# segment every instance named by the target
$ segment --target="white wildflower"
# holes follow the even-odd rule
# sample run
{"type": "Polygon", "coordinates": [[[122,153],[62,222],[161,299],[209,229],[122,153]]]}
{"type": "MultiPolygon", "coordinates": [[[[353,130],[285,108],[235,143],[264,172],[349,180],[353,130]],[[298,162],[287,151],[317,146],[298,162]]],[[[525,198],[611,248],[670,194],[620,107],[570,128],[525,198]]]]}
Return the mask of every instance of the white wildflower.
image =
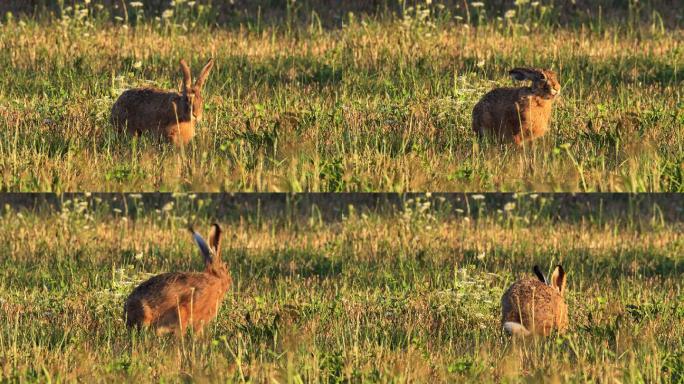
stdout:
{"type": "Polygon", "coordinates": [[[168,202],[162,207],[162,211],[167,212],[172,210],[174,206],[174,203],[172,202],[168,202]]]}

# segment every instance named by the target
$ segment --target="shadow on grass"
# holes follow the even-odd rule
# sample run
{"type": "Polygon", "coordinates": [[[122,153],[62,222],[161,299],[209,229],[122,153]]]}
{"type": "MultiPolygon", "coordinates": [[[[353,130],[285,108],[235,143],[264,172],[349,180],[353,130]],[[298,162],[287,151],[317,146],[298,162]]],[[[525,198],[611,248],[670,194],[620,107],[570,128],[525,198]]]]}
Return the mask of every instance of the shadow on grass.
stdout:
{"type": "Polygon", "coordinates": [[[678,68],[667,62],[661,57],[651,57],[643,55],[636,55],[625,57],[616,57],[596,62],[586,55],[575,56],[572,65],[566,65],[562,77],[579,81],[590,87],[602,84],[609,84],[616,88],[623,87],[627,84],[646,85],[660,85],[664,87],[680,84],[684,81],[684,68],[678,68]]]}
{"type": "MultiPolygon", "coordinates": [[[[569,275],[582,274],[582,279],[587,279],[593,281],[617,282],[628,276],[638,276],[644,279],[659,278],[665,280],[677,278],[684,273],[684,262],[678,260],[663,249],[638,250],[613,250],[605,254],[598,256],[592,253],[590,249],[581,249],[574,249],[572,254],[564,253],[524,257],[522,255],[503,252],[498,252],[498,258],[488,261],[488,266],[495,270],[503,270],[510,269],[516,274],[528,274],[533,277],[532,268],[536,263],[545,271],[554,263],[558,263],[562,256],[561,263],[569,275]]],[[[463,253],[468,255],[465,259],[473,263],[477,263],[475,250],[470,250],[463,253]]]]}
{"type": "MultiPolygon", "coordinates": [[[[212,7],[205,11],[194,10],[187,16],[200,24],[216,24],[226,28],[249,28],[253,30],[269,26],[284,26],[290,24],[302,28],[319,26],[324,29],[342,29],[349,18],[349,14],[355,15],[354,19],[368,19],[387,20],[393,17],[400,17],[404,14],[412,15],[410,6],[415,5],[414,1],[406,2],[391,0],[309,0],[301,1],[279,0],[214,0],[209,3],[212,7]]],[[[656,14],[661,15],[665,28],[675,28],[681,21],[672,10],[677,8],[677,0],[648,1],[636,6],[626,0],[578,0],[574,1],[552,3],[551,12],[554,22],[563,26],[574,26],[581,22],[594,21],[602,16],[605,24],[618,22],[624,24],[635,7],[643,23],[650,21],[650,15],[656,14]]],[[[0,4],[0,15],[8,11],[39,19],[46,19],[64,12],[57,1],[34,0],[6,0],[0,4]]],[[[441,0],[432,5],[432,13],[444,18],[455,16],[464,18],[473,10],[465,6],[462,0],[441,0]],[[438,4],[441,8],[434,7],[438,4]]],[[[125,16],[117,1],[102,1],[106,7],[103,11],[93,7],[89,10],[98,18],[108,17],[112,19],[125,16]]],[[[168,0],[146,0],[143,5],[145,19],[159,17],[169,6],[168,0]]],[[[510,1],[492,0],[483,5],[487,15],[501,16],[512,7],[510,1]]],[[[137,11],[133,8],[128,7],[128,19],[130,24],[135,25],[138,21],[137,11]]],[[[178,20],[185,23],[191,20],[178,20]]]]}
{"type": "Polygon", "coordinates": [[[260,63],[250,63],[244,58],[235,56],[228,59],[227,65],[236,69],[239,71],[244,79],[246,74],[250,84],[259,83],[265,83],[272,87],[282,84],[316,85],[321,88],[325,86],[335,85],[341,82],[343,77],[343,73],[342,68],[336,68],[312,57],[300,56],[274,57],[260,63]]]}
{"type": "MultiPolygon", "coordinates": [[[[684,83],[684,68],[676,67],[661,57],[649,56],[641,54],[637,54],[630,56],[622,56],[596,60],[587,55],[578,55],[570,57],[570,61],[564,63],[563,71],[558,73],[561,86],[568,83],[570,87],[577,87],[572,83],[580,83],[589,88],[595,88],[604,84],[608,84],[618,89],[623,87],[627,84],[671,86],[684,83]]],[[[497,54],[495,62],[496,68],[484,67],[480,68],[476,65],[479,61],[478,57],[469,56],[459,57],[459,71],[475,72],[479,76],[500,72],[499,76],[507,76],[507,71],[512,68],[521,64],[509,55],[497,54]]],[[[530,66],[539,66],[558,71],[557,63],[551,61],[546,63],[524,63],[530,66]]],[[[445,73],[436,76],[444,76],[449,74],[445,73]]],[[[519,81],[514,84],[523,84],[519,81]]],[[[443,69],[449,71],[450,67],[443,69]]]]}
{"type": "Polygon", "coordinates": [[[281,251],[272,251],[263,256],[255,258],[243,252],[238,252],[232,255],[233,265],[233,271],[239,271],[243,279],[257,279],[262,276],[265,276],[272,280],[284,277],[293,278],[305,278],[316,277],[322,279],[337,277],[342,273],[343,265],[342,261],[330,259],[325,253],[311,251],[291,250],[285,250],[281,251]]]}

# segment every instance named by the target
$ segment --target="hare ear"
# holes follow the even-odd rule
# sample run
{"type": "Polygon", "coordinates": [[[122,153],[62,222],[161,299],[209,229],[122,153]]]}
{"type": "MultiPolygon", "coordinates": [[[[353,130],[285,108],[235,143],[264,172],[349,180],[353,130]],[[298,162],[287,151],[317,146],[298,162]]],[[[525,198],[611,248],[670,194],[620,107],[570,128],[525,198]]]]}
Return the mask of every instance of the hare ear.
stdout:
{"type": "Polygon", "coordinates": [[[204,67],[201,72],[195,84],[196,87],[200,89],[203,87],[207,77],[214,64],[214,60],[215,59],[211,58],[204,67]]]}
{"type": "Polygon", "coordinates": [[[545,284],[549,284],[548,283],[545,277],[541,271],[538,265],[534,265],[533,270],[538,279],[545,284]]]}
{"type": "Polygon", "coordinates": [[[557,265],[552,274],[551,279],[551,286],[558,289],[559,292],[562,296],[564,293],[566,282],[566,274],[561,265],[557,265]]]}
{"type": "Polygon", "coordinates": [[[509,71],[509,75],[515,80],[519,81],[528,80],[537,81],[542,80],[545,78],[544,74],[540,71],[536,69],[531,68],[517,67],[509,71]]]}
{"type": "Polygon", "coordinates": [[[213,261],[211,252],[210,248],[200,234],[194,231],[193,227],[191,226],[188,228],[192,235],[203,256],[205,264],[211,264],[213,261]]]}
{"type": "Polygon", "coordinates": [[[220,260],[222,234],[222,230],[218,224],[214,223],[210,231],[209,239],[209,243],[214,256],[218,260],[220,260]]]}
{"type": "Polygon", "coordinates": [[[183,74],[183,92],[186,93],[190,89],[192,85],[191,76],[191,72],[189,67],[187,63],[184,59],[180,59],[180,64],[181,70],[183,74]]]}

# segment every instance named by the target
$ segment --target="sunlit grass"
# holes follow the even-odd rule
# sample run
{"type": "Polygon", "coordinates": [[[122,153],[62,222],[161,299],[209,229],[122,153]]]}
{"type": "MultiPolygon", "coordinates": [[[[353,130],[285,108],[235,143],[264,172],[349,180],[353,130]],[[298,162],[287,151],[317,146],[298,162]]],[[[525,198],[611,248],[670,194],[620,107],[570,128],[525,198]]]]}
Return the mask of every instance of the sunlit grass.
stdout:
{"type": "Polygon", "coordinates": [[[201,210],[202,203],[181,198],[156,212],[139,205],[137,218],[122,218],[122,213],[75,200],[62,213],[4,211],[0,228],[0,381],[141,381],[226,380],[330,382],[340,380],[365,381],[519,381],[680,382],[683,376],[684,306],[681,281],[683,259],[682,225],[625,213],[610,217],[580,216],[566,222],[555,219],[554,213],[538,209],[544,203],[525,196],[499,212],[486,210],[486,199],[469,202],[479,218],[457,211],[436,207],[423,199],[407,201],[403,210],[387,214],[349,213],[344,220],[324,222],[318,216],[268,217],[256,213],[221,222],[226,232],[223,254],[235,281],[217,318],[202,339],[157,338],[151,334],[127,335],[122,318],[122,302],[133,286],[154,273],[201,269],[201,260],[184,227],[190,219],[204,232],[212,219],[201,210]],[[571,325],[567,334],[515,343],[500,331],[499,299],[513,279],[531,275],[531,266],[538,263],[545,270],[561,262],[569,273],[568,296],[571,325]]]}
{"type": "Polygon", "coordinates": [[[0,28],[0,190],[22,191],[117,190],[367,191],[452,190],[680,191],[684,190],[684,124],[682,31],[608,24],[557,27],[548,19],[525,19],[523,24],[487,18],[477,27],[450,19],[408,13],[404,20],[345,19],[344,29],[247,25],[242,28],[215,28],[200,24],[186,30],[172,23],[141,23],[136,27],[109,23],[9,21],[0,28]],[[211,55],[217,64],[207,83],[205,116],[196,138],[185,154],[145,137],[137,143],[115,134],[108,122],[110,107],[123,89],[150,84],[174,90],[180,82],[178,60],[185,56],[197,68],[211,55]],[[475,145],[469,122],[473,105],[493,86],[512,86],[506,71],[517,64],[556,69],[563,87],[548,135],[525,150],[475,145]]]}

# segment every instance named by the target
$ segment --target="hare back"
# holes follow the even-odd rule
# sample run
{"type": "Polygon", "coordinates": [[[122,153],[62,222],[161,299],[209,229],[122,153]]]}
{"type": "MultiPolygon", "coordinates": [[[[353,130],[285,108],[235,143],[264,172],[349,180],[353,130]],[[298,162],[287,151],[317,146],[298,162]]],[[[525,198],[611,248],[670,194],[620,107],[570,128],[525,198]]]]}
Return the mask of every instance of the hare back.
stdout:
{"type": "Polygon", "coordinates": [[[125,129],[130,133],[140,133],[151,130],[156,131],[162,131],[169,125],[178,121],[190,120],[186,113],[178,108],[174,108],[174,100],[178,100],[182,95],[176,92],[169,92],[154,88],[139,88],[125,91],[117,100],[112,108],[111,120],[114,125],[121,130],[125,129]]]}
{"type": "Polygon", "coordinates": [[[520,131],[520,116],[517,105],[525,98],[520,93],[520,88],[497,88],[485,94],[475,106],[473,110],[473,130],[477,133],[481,135],[486,133],[499,135],[505,138],[511,138],[520,131]]]}
{"type": "Polygon", "coordinates": [[[532,94],[531,88],[527,87],[502,87],[500,88],[496,88],[488,92],[480,99],[480,103],[486,103],[494,105],[510,106],[532,94]]]}
{"type": "Polygon", "coordinates": [[[180,122],[178,123],[174,122],[166,127],[164,133],[167,139],[175,145],[178,146],[187,145],[195,135],[194,123],[190,122],[180,122]]]}
{"type": "Polygon", "coordinates": [[[548,334],[554,328],[560,328],[562,317],[566,314],[565,305],[562,298],[557,290],[536,279],[524,279],[515,283],[507,290],[502,299],[502,323],[511,322],[519,323],[533,332],[538,332],[544,334],[548,334]]]}
{"type": "Polygon", "coordinates": [[[201,273],[169,273],[155,276],[136,287],[126,301],[124,308],[127,326],[144,326],[151,325],[158,328],[167,328],[172,329],[178,327],[182,330],[188,325],[199,326],[199,328],[214,317],[223,298],[227,288],[223,282],[213,275],[201,273]]]}
{"type": "Polygon", "coordinates": [[[498,88],[486,93],[473,109],[473,130],[480,135],[487,133],[492,134],[508,140],[512,140],[519,144],[522,140],[532,139],[543,135],[547,129],[547,123],[550,116],[550,107],[551,103],[535,96],[530,88],[498,88]]]}

